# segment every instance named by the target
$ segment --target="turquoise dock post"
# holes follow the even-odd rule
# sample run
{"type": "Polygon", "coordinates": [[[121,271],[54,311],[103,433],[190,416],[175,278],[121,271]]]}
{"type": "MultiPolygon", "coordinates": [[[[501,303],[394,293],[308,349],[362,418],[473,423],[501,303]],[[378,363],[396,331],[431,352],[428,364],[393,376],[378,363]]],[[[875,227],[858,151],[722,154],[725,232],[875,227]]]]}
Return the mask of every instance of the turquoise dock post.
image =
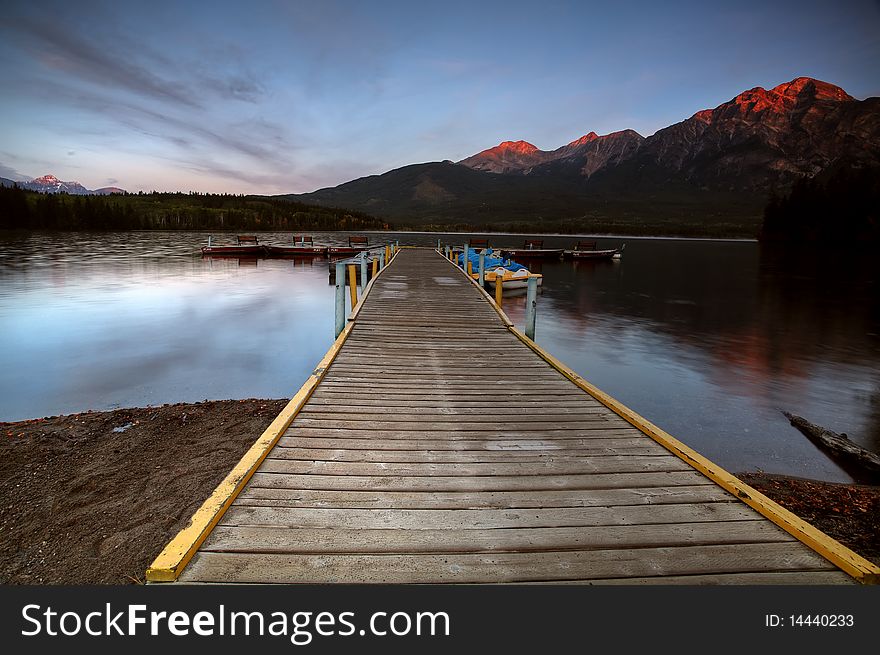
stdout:
{"type": "Polygon", "coordinates": [[[345,310],[345,265],[337,261],[335,271],[335,336],[338,337],[344,328],[346,319],[345,310]]]}
{"type": "Polygon", "coordinates": [[[469,256],[469,247],[466,243],[463,247],[463,252],[462,269],[467,273],[467,264],[469,256]]]}
{"type": "Polygon", "coordinates": [[[481,250],[479,255],[478,274],[478,282],[481,288],[484,286],[485,280],[485,250],[481,250]]]}
{"type": "Polygon", "coordinates": [[[525,321],[525,335],[530,339],[534,341],[535,337],[536,315],[537,277],[530,275],[527,282],[526,316],[525,321]]]}
{"type": "Polygon", "coordinates": [[[361,288],[362,292],[366,288],[368,275],[367,255],[366,251],[360,254],[361,260],[361,288]]]}

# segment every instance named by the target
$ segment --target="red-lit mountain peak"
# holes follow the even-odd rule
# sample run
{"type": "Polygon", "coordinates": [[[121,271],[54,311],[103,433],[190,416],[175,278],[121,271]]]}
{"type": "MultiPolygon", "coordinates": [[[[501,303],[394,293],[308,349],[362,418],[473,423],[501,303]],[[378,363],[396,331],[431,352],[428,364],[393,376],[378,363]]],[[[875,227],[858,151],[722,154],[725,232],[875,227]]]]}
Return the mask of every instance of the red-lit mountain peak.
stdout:
{"type": "Polygon", "coordinates": [[[770,92],[788,97],[807,97],[817,99],[826,99],[840,101],[849,101],[855,99],[838,86],[823,81],[808,77],[798,77],[791,81],[777,86],[770,90],[770,92]]]}
{"type": "Polygon", "coordinates": [[[569,143],[568,146],[575,147],[583,145],[592,142],[600,137],[594,132],[592,131],[587,134],[569,143]]]}
{"type": "Polygon", "coordinates": [[[516,141],[505,141],[499,144],[500,145],[483,152],[510,152],[522,154],[530,154],[539,151],[537,147],[530,143],[522,140],[516,141]]]}
{"type": "Polygon", "coordinates": [[[547,154],[532,144],[525,141],[505,141],[494,147],[480,152],[459,162],[473,169],[496,173],[502,173],[534,166],[542,162],[547,154]]]}

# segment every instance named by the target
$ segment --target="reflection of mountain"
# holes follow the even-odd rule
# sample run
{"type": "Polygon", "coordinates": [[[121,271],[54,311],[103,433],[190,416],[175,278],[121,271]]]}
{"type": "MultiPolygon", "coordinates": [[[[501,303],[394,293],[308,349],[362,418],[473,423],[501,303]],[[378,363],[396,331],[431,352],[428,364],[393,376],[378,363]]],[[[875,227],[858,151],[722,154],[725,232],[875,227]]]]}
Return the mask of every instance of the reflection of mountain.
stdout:
{"type": "Polygon", "coordinates": [[[697,365],[716,385],[735,394],[756,396],[785,384],[786,394],[820,394],[825,384],[829,393],[849,393],[856,404],[870,408],[855,438],[866,447],[880,451],[880,374],[874,375],[868,389],[850,388],[865,385],[866,369],[880,371],[880,294],[876,288],[880,277],[880,262],[869,253],[825,253],[820,258],[815,251],[776,250],[751,244],[660,242],[629,242],[624,260],[618,265],[584,267],[582,263],[544,263],[544,298],[553,299],[554,311],[562,314],[569,325],[589,339],[598,320],[604,329],[624,329],[633,323],[706,355],[706,362],[697,365]]]}

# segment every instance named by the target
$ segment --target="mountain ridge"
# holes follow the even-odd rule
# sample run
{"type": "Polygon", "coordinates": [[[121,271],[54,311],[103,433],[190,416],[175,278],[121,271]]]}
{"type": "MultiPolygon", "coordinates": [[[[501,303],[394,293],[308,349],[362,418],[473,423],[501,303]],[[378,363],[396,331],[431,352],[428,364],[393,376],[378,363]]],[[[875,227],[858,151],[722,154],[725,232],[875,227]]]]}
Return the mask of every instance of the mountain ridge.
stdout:
{"type": "Polygon", "coordinates": [[[63,181],[50,173],[27,181],[16,181],[6,178],[0,178],[0,186],[12,187],[17,185],[21,188],[42,193],[66,193],[72,195],[109,195],[115,193],[127,193],[127,191],[118,187],[110,186],[92,190],[88,189],[76,181],[63,181]]]}
{"type": "Polygon", "coordinates": [[[757,222],[770,195],[788,190],[797,180],[810,178],[834,165],[872,166],[880,163],[880,98],[857,100],[835,85],[809,77],[799,77],[769,89],[754,87],[713,108],[700,111],[645,138],[633,130],[622,130],[601,136],[592,131],[554,150],[541,150],[527,141],[506,141],[456,162],[414,164],[309,193],[286,196],[306,202],[355,209],[406,221],[423,222],[575,221],[588,222],[595,218],[655,216],[667,220],[699,220],[700,215],[721,221],[733,215],[752,225],[757,222]]]}

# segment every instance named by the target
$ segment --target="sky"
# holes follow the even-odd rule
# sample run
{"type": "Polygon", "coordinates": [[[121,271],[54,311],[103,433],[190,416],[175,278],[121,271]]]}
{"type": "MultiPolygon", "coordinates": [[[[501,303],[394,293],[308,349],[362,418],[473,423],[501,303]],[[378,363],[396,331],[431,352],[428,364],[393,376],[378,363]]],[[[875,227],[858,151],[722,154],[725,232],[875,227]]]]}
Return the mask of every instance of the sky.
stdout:
{"type": "Polygon", "coordinates": [[[118,186],[130,191],[185,191],[274,194],[307,192],[412,163],[461,159],[506,140],[523,139],[549,151],[587,134],[633,129],[645,136],[757,86],[769,88],[803,75],[837,84],[857,99],[880,95],[880,0],[868,0],[596,2],[501,2],[289,1],[275,0],[119,2],[4,0],[0,21],[0,176],[21,180],[49,173],[93,187],[118,186]]]}

